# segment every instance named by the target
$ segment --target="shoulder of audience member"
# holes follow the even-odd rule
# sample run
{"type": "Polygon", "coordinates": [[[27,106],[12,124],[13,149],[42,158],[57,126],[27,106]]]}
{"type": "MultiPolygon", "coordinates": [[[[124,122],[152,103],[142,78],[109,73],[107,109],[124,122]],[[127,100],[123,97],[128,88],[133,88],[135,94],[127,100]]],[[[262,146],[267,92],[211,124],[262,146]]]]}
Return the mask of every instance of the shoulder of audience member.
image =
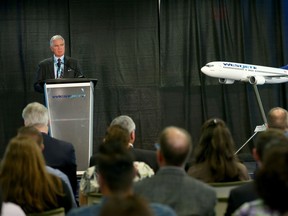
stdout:
{"type": "Polygon", "coordinates": [[[174,210],[170,207],[166,205],[157,203],[150,203],[150,206],[153,211],[153,212],[155,215],[156,216],[177,216],[177,215],[174,210]]]}

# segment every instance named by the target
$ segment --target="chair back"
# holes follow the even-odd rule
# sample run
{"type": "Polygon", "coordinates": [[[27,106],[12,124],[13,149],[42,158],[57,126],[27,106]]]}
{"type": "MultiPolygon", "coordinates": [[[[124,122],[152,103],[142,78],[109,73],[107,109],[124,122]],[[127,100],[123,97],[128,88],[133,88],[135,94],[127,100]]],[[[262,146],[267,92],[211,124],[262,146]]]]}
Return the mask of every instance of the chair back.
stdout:
{"type": "Polygon", "coordinates": [[[62,206],[61,208],[59,208],[43,212],[39,213],[35,213],[27,214],[27,216],[65,216],[65,210],[62,206]]]}
{"type": "Polygon", "coordinates": [[[102,199],[102,195],[103,194],[99,193],[91,192],[93,193],[88,193],[87,195],[88,205],[95,204],[96,204],[100,203],[101,197],[102,199]]]}
{"type": "Polygon", "coordinates": [[[211,183],[208,185],[212,186],[216,193],[217,199],[218,201],[215,207],[216,216],[222,216],[225,214],[227,207],[227,203],[230,193],[231,190],[239,186],[247,183],[251,181],[250,180],[248,181],[243,181],[227,182],[223,182],[211,183]]]}

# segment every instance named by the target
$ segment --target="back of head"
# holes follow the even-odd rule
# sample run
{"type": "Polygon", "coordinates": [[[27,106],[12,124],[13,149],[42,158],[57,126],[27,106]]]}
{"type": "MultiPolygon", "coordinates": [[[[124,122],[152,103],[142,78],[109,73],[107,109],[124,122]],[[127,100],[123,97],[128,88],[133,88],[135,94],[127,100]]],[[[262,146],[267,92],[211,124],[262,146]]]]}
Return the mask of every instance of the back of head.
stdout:
{"type": "Polygon", "coordinates": [[[41,125],[48,126],[49,117],[48,114],[48,109],[43,105],[37,102],[32,102],[34,103],[30,103],[23,109],[22,116],[22,117],[26,126],[34,126],[41,125]]]}
{"type": "Polygon", "coordinates": [[[142,198],[136,195],[131,195],[127,197],[122,197],[114,196],[108,199],[103,205],[100,212],[100,216],[149,216],[153,216],[153,214],[147,202],[142,198]]]}
{"type": "Polygon", "coordinates": [[[25,126],[20,128],[19,128],[17,133],[17,137],[22,136],[26,136],[31,138],[35,140],[38,146],[42,148],[43,142],[43,137],[41,133],[41,132],[38,131],[35,127],[31,126],[25,126]]]}
{"type": "Polygon", "coordinates": [[[26,212],[39,211],[43,211],[43,209],[47,208],[47,203],[51,206],[57,206],[56,197],[56,193],[60,193],[61,189],[59,189],[61,181],[49,175],[46,170],[45,163],[42,153],[35,140],[30,137],[26,136],[17,135],[17,137],[11,139],[6,148],[3,159],[1,163],[0,174],[0,182],[3,193],[3,200],[7,202],[12,202],[18,204],[26,212]]]}
{"type": "Polygon", "coordinates": [[[107,143],[117,143],[127,148],[129,144],[129,139],[130,139],[128,130],[124,128],[119,125],[113,125],[107,128],[106,134],[104,138],[104,142],[107,143]],[[118,142],[113,142],[116,141],[118,142]]]}
{"type": "Polygon", "coordinates": [[[184,165],[190,154],[192,149],[192,144],[191,137],[187,131],[181,128],[173,127],[166,127],[161,133],[159,138],[160,150],[165,160],[166,165],[177,166],[184,166],[184,165]]]}
{"type": "Polygon", "coordinates": [[[198,144],[195,149],[195,162],[200,163],[206,161],[211,161],[211,163],[218,163],[220,160],[231,161],[235,159],[234,153],[235,151],[235,146],[234,141],[230,132],[230,131],[223,120],[216,118],[207,120],[202,127],[200,139],[198,144]]]}
{"type": "Polygon", "coordinates": [[[268,126],[269,128],[273,128],[277,129],[284,130],[288,129],[288,117],[287,110],[284,109],[280,107],[276,107],[274,108],[273,108],[269,111],[267,120],[268,122],[268,126]]]}
{"type": "Polygon", "coordinates": [[[5,175],[5,171],[13,172],[20,177],[31,175],[33,174],[30,172],[37,172],[37,170],[42,169],[45,165],[44,159],[42,154],[35,140],[27,136],[22,136],[20,135],[11,139],[6,148],[4,156],[2,162],[1,171],[1,175],[5,175]]]}
{"type": "Polygon", "coordinates": [[[134,121],[129,116],[125,115],[120,115],[122,116],[119,116],[112,120],[111,124],[110,125],[110,126],[114,125],[118,125],[127,130],[128,130],[129,133],[132,133],[136,128],[134,121]]]}
{"type": "Polygon", "coordinates": [[[279,211],[281,213],[288,213],[288,203],[287,199],[288,189],[288,144],[287,140],[279,140],[279,142],[273,144],[265,151],[263,159],[263,164],[259,170],[256,174],[255,182],[257,191],[259,195],[263,200],[265,204],[271,208],[271,209],[279,211]]]}
{"type": "Polygon", "coordinates": [[[267,147],[268,146],[273,144],[274,143],[278,143],[285,142],[287,139],[282,130],[270,128],[265,131],[259,133],[258,135],[255,143],[256,151],[258,155],[260,161],[262,161],[265,150],[267,147]]]}
{"type": "MultiPolygon", "coordinates": [[[[15,201],[16,200],[18,195],[20,200],[22,197],[26,193],[26,189],[22,191],[20,197],[20,193],[19,187],[20,189],[24,184],[27,191],[34,187],[35,179],[40,180],[37,178],[40,174],[41,176],[45,170],[45,163],[41,152],[39,148],[34,140],[26,136],[18,136],[15,138],[11,139],[7,146],[2,162],[0,172],[0,180],[2,187],[3,193],[3,197],[5,201],[15,201]]],[[[33,193],[33,190],[30,192],[33,193]]]]}
{"type": "Polygon", "coordinates": [[[116,140],[112,140],[101,144],[99,148],[98,161],[97,170],[104,180],[110,191],[115,194],[124,192],[128,190],[132,187],[134,176],[134,171],[133,158],[131,154],[126,147],[122,145],[116,140]]]}

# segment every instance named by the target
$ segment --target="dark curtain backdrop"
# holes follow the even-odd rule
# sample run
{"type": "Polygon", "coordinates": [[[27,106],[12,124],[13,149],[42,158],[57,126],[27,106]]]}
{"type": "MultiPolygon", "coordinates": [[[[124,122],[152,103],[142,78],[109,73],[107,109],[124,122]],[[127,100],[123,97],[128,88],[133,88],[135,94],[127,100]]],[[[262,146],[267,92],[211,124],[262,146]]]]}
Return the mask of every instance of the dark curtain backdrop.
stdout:
{"type": "MultiPolygon", "coordinates": [[[[277,67],[285,65],[288,61],[288,32],[287,1],[257,0],[228,1],[224,0],[161,0],[160,7],[158,0],[65,0],[61,1],[51,0],[0,0],[0,102],[0,153],[3,153],[9,139],[15,135],[16,131],[23,123],[21,113],[26,104],[33,101],[43,102],[43,95],[33,92],[33,84],[38,62],[50,56],[49,41],[52,35],[61,34],[66,40],[66,54],[79,60],[86,76],[99,79],[95,92],[94,119],[94,145],[95,149],[104,135],[106,127],[113,118],[121,114],[130,115],[136,122],[136,147],[152,149],[159,133],[165,126],[173,125],[185,128],[191,133],[195,144],[198,140],[202,123],[210,117],[219,117],[226,121],[238,148],[252,135],[256,126],[263,123],[254,93],[251,85],[237,82],[232,85],[219,85],[217,79],[205,76],[200,70],[207,62],[219,60],[240,62],[277,67]]],[[[287,84],[258,86],[265,112],[275,106],[287,107],[287,84]]],[[[250,142],[241,152],[249,152],[253,142],[250,142]]]]}

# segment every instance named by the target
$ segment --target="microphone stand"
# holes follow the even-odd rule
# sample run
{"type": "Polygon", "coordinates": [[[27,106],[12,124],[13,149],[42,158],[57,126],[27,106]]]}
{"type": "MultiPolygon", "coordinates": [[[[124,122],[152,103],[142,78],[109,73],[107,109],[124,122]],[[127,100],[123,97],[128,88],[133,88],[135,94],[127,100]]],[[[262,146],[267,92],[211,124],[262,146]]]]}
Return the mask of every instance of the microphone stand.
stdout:
{"type": "Polygon", "coordinates": [[[253,84],[252,83],[253,87],[256,97],[258,104],[258,106],[260,110],[264,124],[262,125],[256,126],[255,131],[254,129],[254,133],[239,149],[235,152],[235,156],[239,151],[241,151],[242,148],[246,146],[246,145],[258,132],[265,131],[267,128],[267,119],[264,111],[263,106],[258,89],[256,84],[253,84]]]}
{"type": "MultiPolygon", "coordinates": [[[[68,71],[70,69],[78,73],[79,74],[77,78],[85,78],[85,77],[81,71],[72,67],[68,64],[65,63],[61,61],[61,65],[62,63],[66,68],[67,66],[68,71]]],[[[64,67],[63,74],[65,70],[65,69],[64,67]]]]}

